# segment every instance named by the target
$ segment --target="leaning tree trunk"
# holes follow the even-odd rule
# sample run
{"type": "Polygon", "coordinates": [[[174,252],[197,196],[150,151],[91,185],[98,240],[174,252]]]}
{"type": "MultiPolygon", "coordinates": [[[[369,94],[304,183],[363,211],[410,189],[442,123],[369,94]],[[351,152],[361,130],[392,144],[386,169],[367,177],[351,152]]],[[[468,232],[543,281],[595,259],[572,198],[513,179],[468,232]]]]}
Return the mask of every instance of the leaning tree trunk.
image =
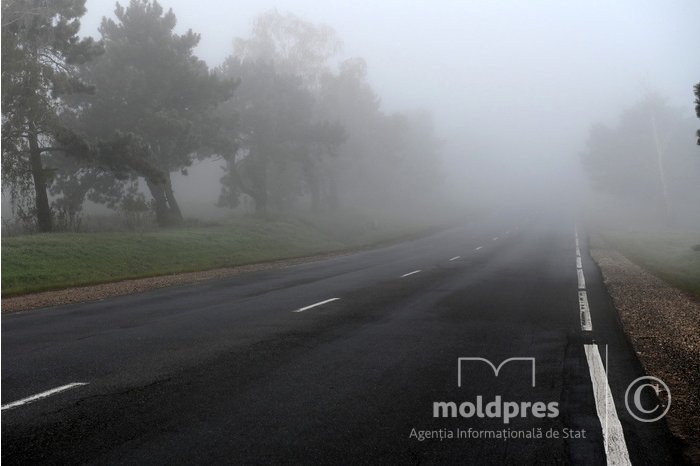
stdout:
{"type": "Polygon", "coordinates": [[[173,192],[170,174],[168,172],[165,178],[164,188],[164,192],[169,208],[170,222],[178,224],[183,221],[183,217],[180,209],[173,192]]]}
{"type": "Polygon", "coordinates": [[[169,173],[163,175],[162,179],[158,179],[146,178],[146,182],[150,192],[154,200],[155,208],[156,220],[159,226],[164,227],[176,225],[180,224],[183,219],[180,209],[175,199],[170,180],[169,173]]]}
{"type": "Polygon", "coordinates": [[[48,199],[46,177],[41,158],[41,151],[39,147],[38,140],[36,133],[32,132],[29,137],[30,155],[29,153],[30,164],[35,190],[35,199],[37,214],[37,223],[39,232],[48,232],[52,231],[52,220],[51,211],[48,199]]]}
{"type": "Polygon", "coordinates": [[[152,197],[153,197],[157,224],[162,227],[170,225],[169,218],[167,200],[162,183],[156,181],[148,178],[146,178],[146,182],[152,197]]]}

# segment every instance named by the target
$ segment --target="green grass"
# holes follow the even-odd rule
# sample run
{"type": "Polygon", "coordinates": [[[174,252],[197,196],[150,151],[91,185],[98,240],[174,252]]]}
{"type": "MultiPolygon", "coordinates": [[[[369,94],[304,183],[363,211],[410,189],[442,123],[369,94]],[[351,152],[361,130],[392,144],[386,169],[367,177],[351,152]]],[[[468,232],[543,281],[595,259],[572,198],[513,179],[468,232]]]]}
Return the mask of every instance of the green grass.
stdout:
{"type": "Polygon", "coordinates": [[[675,286],[700,296],[700,251],[693,250],[693,246],[700,244],[700,233],[666,229],[668,230],[632,230],[607,232],[603,235],[610,243],[631,260],[637,263],[662,279],[675,286]]]}
{"type": "Polygon", "coordinates": [[[375,217],[349,212],[338,212],[334,216],[319,218],[264,220],[249,218],[236,220],[232,225],[169,229],[143,233],[63,233],[41,234],[2,238],[2,296],[6,297],[34,292],[110,282],[131,278],[137,278],[228,267],[358,248],[425,233],[430,227],[430,223],[409,223],[399,218],[375,217]]]}
{"type": "Polygon", "coordinates": [[[80,285],[94,284],[126,279],[217,268],[302,256],[342,249],[345,245],[300,222],[264,221],[249,220],[228,226],[173,229],[144,233],[89,233],[83,234],[61,233],[29,235],[2,239],[2,295],[7,296],[80,285]]]}

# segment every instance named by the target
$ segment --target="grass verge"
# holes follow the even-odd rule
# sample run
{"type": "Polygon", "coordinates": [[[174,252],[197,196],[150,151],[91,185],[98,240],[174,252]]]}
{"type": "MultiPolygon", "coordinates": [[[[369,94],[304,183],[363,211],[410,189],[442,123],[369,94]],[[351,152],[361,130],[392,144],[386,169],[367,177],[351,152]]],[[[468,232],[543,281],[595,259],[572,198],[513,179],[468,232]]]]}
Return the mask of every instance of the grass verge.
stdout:
{"type": "Polygon", "coordinates": [[[619,251],[631,260],[672,285],[700,296],[700,250],[693,248],[700,243],[700,233],[675,230],[616,230],[603,233],[603,237],[619,251]]]}
{"type": "Polygon", "coordinates": [[[63,233],[41,234],[2,238],[2,296],[7,297],[42,291],[112,282],[127,279],[206,270],[348,250],[418,235],[431,229],[428,223],[408,224],[400,218],[371,217],[345,212],[330,217],[318,218],[264,220],[252,218],[238,219],[230,225],[171,229],[140,233],[63,233]]]}

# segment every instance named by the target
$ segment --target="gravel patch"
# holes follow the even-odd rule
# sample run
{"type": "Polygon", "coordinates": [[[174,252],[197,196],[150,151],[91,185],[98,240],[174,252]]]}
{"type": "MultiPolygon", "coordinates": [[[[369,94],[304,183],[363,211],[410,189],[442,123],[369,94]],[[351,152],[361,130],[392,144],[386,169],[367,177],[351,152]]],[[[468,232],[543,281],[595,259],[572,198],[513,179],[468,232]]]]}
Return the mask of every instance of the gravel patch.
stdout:
{"type": "Polygon", "coordinates": [[[692,464],[700,464],[700,365],[700,301],[695,297],[669,285],[632,262],[618,252],[603,245],[591,249],[591,254],[603,273],[605,284],[619,313],[625,332],[629,337],[646,372],[663,380],[669,385],[672,397],[671,407],[666,419],[672,433],[687,445],[685,453],[692,464]]]}

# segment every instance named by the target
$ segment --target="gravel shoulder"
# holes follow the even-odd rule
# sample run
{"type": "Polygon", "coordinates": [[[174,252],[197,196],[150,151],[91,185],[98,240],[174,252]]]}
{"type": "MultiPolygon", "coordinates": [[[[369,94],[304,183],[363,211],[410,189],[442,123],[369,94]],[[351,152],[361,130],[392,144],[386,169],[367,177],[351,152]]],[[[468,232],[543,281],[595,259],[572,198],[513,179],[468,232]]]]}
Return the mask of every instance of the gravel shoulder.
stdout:
{"type": "Polygon", "coordinates": [[[647,373],[663,380],[669,385],[672,397],[671,407],[666,419],[672,433],[686,444],[685,454],[693,464],[700,464],[700,375],[700,301],[694,296],[671,286],[634,263],[597,237],[591,244],[591,255],[601,269],[606,286],[618,311],[623,327],[647,373]]]}

